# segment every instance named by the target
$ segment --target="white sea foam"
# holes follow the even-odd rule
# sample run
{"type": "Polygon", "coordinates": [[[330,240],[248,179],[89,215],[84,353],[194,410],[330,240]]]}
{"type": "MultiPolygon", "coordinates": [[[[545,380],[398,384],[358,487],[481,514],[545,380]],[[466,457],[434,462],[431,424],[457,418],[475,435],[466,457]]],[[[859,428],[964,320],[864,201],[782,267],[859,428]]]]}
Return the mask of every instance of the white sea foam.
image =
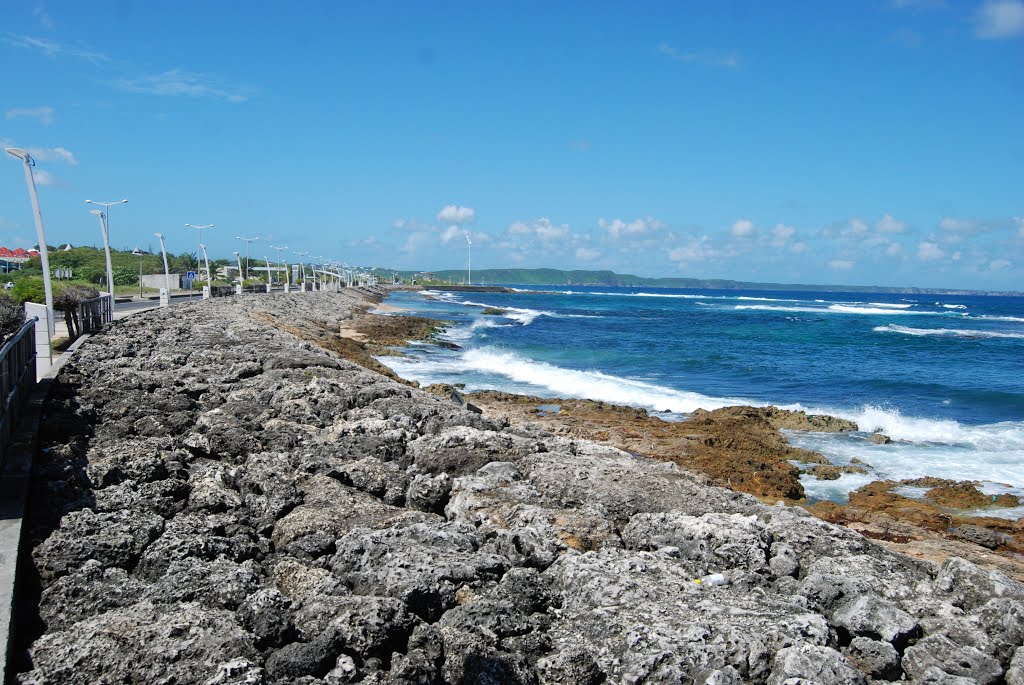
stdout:
{"type": "Polygon", "coordinates": [[[871,302],[867,304],[877,307],[886,308],[901,309],[905,309],[909,308],[913,306],[912,304],[906,304],[884,303],[871,302]]]}
{"type": "Polygon", "coordinates": [[[915,314],[931,314],[931,312],[911,311],[904,309],[893,309],[888,306],[878,307],[837,304],[833,304],[827,309],[834,311],[844,313],[868,315],[892,315],[897,314],[902,315],[915,314]]]}
{"type": "Polygon", "coordinates": [[[925,329],[901,326],[893,324],[873,328],[873,332],[886,333],[895,333],[914,336],[929,336],[955,338],[981,339],[992,338],[1015,339],[1024,339],[1024,333],[974,330],[970,329],[925,329]]]}
{"type": "MultiPolygon", "coordinates": [[[[875,407],[866,407],[859,412],[831,412],[857,421],[862,430],[879,429],[897,441],[886,445],[870,445],[863,434],[846,435],[787,432],[788,439],[795,446],[820,452],[838,465],[846,465],[856,458],[872,467],[869,475],[848,474],[836,481],[827,482],[808,477],[801,479],[809,496],[841,501],[846,493],[872,480],[882,479],[899,480],[933,476],[955,480],[981,481],[982,491],[988,494],[1006,492],[1024,496],[1024,463],[1020,458],[1024,444],[1024,422],[1007,422],[977,426],[966,426],[953,421],[932,420],[900,416],[898,412],[875,407]]],[[[1024,511],[1007,510],[993,515],[1015,518],[1024,515],[1024,511]]]]}
{"type": "Polygon", "coordinates": [[[949,309],[957,309],[966,310],[968,306],[961,304],[945,304],[937,302],[935,304],[943,307],[949,309]]]}
{"type": "Polygon", "coordinates": [[[1008,316],[984,315],[979,315],[975,316],[969,316],[970,319],[980,319],[994,321],[1011,322],[1024,323],[1024,318],[1008,316]]]}
{"type": "MultiPolygon", "coordinates": [[[[547,363],[535,361],[510,352],[484,347],[469,350],[448,358],[429,361],[387,357],[381,359],[402,376],[424,382],[433,382],[448,374],[474,373],[501,377],[518,387],[527,386],[534,388],[535,393],[560,397],[587,398],[662,411],[690,413],[699,408],[712,409],[741,404],[750,404],[749,400],[738,398],[715,398],[696,393],[676,390],[651,383],[598,372],[568,369],[547,363]]],[[[485,387],[495,387],[494,382],[488,382],[485,387]]],[[[466,377],[467,386],[473,386],[466,377]]]]}
{"type": "Polygon", "coordinates": [[[940,316],[945,314],[926,311],[913,311],[906,309],[866,306],[851,304],[832,304],[826,307],[804,306],[747,305],[735,305],[734,310],[746,310],[792,312],[823,314],[832,313],[866,315],[927,315],[940,316]]]}
{"type": "Polygon", "coordinates": [[[734,310],[771,311],[781,312],[804,313],[828,313],[828,309],[823,307],[778,306],[768,305],[735,305],[734,310]]]}

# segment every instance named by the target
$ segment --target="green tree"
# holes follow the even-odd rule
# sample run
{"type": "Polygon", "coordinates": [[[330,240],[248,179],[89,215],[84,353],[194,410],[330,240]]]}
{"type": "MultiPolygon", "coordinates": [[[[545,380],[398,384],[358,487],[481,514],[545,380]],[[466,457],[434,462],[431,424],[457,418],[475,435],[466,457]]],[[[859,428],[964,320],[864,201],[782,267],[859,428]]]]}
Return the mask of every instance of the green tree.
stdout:
{"type": "Polygon", "coordinates": [[[116,266],[112,268],[114,284],[117,285],[133,285],[138,283],[138,274],[133,268],[122,266],[116,266]]]}

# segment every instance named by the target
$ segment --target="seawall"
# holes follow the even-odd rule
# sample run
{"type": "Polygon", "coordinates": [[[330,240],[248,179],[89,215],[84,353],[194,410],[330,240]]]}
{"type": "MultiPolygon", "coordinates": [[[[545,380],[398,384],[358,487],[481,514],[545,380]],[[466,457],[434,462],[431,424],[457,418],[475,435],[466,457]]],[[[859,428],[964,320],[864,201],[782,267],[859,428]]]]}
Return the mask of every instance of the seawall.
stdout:
{"type": "Polygon", "coordinates": [[[534,426],[514,428],[350,363],[310,342],[330,335],[384,293],[383,289],[230,298],[186,304],[121,320],[86,342],[58,375],[45,416],[32,493],[31,566],[38,591],[20,627],[26,650],[20,682],[289,683],[781,683],[792,677],[829,684],[905,678],[913,682],[1020,682],[1024,675],[1024,587],[956,558],[940,567],[889,552],[868,539],[792,508],[766,506],[748,496],[713,487],[697,475],[596,443],[554,436],[534,426]]]}

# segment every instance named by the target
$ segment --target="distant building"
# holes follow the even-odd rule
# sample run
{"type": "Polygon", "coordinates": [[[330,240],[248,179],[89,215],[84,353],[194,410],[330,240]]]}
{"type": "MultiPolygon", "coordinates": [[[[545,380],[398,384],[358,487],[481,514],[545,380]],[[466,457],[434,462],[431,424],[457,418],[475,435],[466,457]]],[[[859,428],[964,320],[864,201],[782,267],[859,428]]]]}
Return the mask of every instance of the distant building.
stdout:
{"type": "Polygon", "coordinates": [[[6,260],[11,262],[22,263],[27,262],[31,257],[39,255],[39,251],[33,248],[28,250],[21,248],[17,248],[13,250],[6,247],[0,247],[0,259],[6,260]]]}

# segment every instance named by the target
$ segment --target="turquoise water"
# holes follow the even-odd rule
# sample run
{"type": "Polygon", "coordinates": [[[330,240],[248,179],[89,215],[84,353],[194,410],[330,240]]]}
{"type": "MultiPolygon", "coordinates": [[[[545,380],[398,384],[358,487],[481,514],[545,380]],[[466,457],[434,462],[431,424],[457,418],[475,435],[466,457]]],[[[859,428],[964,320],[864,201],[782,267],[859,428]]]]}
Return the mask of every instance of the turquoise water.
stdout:
{"type": "Polygon", "coordinates": [[[418,313],[455,321],[446,338],[462,347],[455,351],[432,345],[417,345],[409,357],[381,359],[403,377],[425,382],[465,383],[468,389],[492,388],[551,397],[583,397],[644,407],[673,421],[699,407],[709,409],[738,404],[770,404],[855,419],[864,433],[851,436],[792,434],[792,443],[821,451],[840,464],[857,456],[875,469],[870,476],[846,475],[838,481],[804,481],[811,496],[841,500],[849,490],[877,478],[908,478],[926,475],[983,481],[985,491],[1024,494],[1024,298],[803,292],[598,288],[575,287],[508,293],[395,293],[387,303],[418,313]],[[867,442],[865,435],[879,429],[897,442],[880,447],[867,442]],[[482,315],[484,306],[505,309],[503,316],[482,315]]]}

